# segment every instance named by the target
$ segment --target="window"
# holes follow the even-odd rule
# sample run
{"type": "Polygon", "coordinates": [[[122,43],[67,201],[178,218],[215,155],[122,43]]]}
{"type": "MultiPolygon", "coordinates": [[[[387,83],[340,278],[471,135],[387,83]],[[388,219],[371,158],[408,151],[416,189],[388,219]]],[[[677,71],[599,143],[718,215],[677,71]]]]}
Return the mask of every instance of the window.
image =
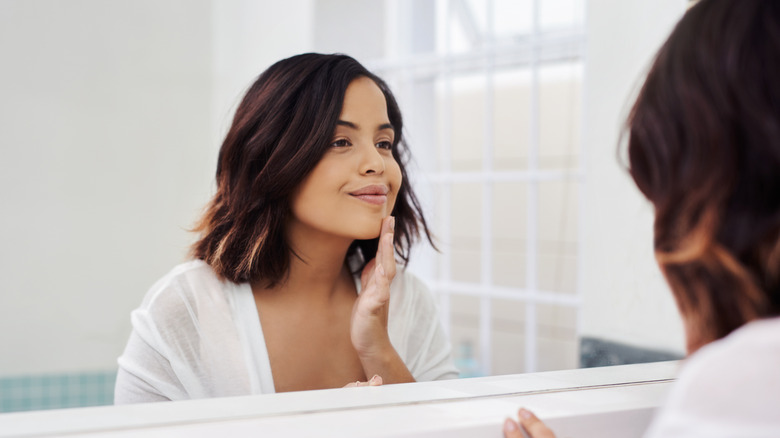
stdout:
{"type": "Polygon", "coordinates": [[[463,376],[515,373],[578,367],[578,324],[581,299],[580,277],[582,189],[585,182],[584,151],[580,140],[583,63],[585,54],[585,0],[403,0],[385,2],[386,56],[366,64],[389,82],[400,103],[408,126],[406,134],[418,164],[412,176],[433,226],[441,253],[423,247],[413,257],[412,267],[441,298],[442,319],[452,339],[455,355],[463,376]]]}

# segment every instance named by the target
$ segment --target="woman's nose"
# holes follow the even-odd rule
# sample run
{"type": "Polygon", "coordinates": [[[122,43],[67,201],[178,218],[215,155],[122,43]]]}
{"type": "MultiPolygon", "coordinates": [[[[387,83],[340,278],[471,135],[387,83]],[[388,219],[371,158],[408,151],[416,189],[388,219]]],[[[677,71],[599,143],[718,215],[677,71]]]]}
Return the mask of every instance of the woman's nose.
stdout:
{"type": "Polygon", "coordinates": [[[383,174],[385,170],[385,165],[384,158],[376,147],[376,146],[370,143],[361,147],[362,152],[361,156],[360,173],[364,175],[373,174],[383,174]]]}

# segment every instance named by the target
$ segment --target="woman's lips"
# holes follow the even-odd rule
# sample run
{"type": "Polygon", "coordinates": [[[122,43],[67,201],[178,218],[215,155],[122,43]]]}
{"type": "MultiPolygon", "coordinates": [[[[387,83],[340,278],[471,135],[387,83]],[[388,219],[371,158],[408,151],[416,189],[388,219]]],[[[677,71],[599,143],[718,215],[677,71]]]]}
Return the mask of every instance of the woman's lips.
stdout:
{"type": "Polygon", "coordinates": [[[352,195],[352,196],[361,200],[368,203],[376,205],[381,205],[387,202],[387,195],[377,194],[364,194],[360,195],[352,195]]]}
{"type": "Polygon", "coordinates": [[[370,185],[349,193],[350,195],[370,204],[377,205],[381,205],[387,202],[387,196],[389,189],[383,185],[370,185]]]}

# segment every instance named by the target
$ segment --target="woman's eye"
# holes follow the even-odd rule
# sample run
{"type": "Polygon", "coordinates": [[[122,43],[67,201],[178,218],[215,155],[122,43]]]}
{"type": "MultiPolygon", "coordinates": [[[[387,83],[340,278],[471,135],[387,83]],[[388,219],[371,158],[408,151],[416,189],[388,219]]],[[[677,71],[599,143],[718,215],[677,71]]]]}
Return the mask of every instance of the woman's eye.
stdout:
{"type": "Polygon", "coordinates": [[[376,146],[377,147],[381,149],[391,150],[392,148],[392,142],[388,141],[381,141],[377,143],[376,146]]]}
{"type": "Polygon", "coordinates": [[[346,147],[351,146],[351,144],[348,140],[344,139],[340,139],[335,141],[330,144],[331,147],[346,147]]]}

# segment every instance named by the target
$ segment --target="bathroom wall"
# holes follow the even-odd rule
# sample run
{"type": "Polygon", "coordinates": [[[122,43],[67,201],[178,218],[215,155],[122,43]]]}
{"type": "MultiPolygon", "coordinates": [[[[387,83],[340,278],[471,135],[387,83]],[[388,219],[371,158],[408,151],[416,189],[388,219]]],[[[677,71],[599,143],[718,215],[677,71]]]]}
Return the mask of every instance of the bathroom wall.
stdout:
{"type": "Polygon", "coordinates": [[[137,305],[147,286],[183,257],[190,237],[185,230],[209,192],[210,128],[212,92],[211,3],[205,0],[110,2],[91,0],[63,1],[9,1],[0,2],[0,117],[0,206],[0,237],[3,249],[0,259],[0,315],[1,339],[0,375],[74,372],[115,368],[115,361],[129,332],[128,310],[137,305]]]}
{"type": "Polygon", "coordinates": [[[620,132],[632,102],[655,52],[661,45],[685,10],[687,0],[655,0],[651,2],[639,0],[589,0],[588,5],[588,50],[584,88],[583,138],[585,142],[587,175],[583,236],[585,248],[583,283],[584,296],[581,331],[583,335],[650,348],[680,352],[684,350],[682,327],[667,286],[654,261],[652,246],[652,207],[640,194],[618,158],[617,148],[620,132]]]}
{"type": "Polygon", "coordinates": [[[242,91],[270,62],[311,48],[311,27],[307,14],[289,14],[289,10],[311,11],[309,1],[266,2],[191,0],[104,1],[100,0],[10,0],[0,2],[0,206],[0,244],[4,249],[0,255],[0,349],[0,377],[38,374],[112,370],[130,332],[129,313],[154,281],[183,259],[193,236],[187,231],[213,190],[213,174],[219,142],[242,91]]]}

